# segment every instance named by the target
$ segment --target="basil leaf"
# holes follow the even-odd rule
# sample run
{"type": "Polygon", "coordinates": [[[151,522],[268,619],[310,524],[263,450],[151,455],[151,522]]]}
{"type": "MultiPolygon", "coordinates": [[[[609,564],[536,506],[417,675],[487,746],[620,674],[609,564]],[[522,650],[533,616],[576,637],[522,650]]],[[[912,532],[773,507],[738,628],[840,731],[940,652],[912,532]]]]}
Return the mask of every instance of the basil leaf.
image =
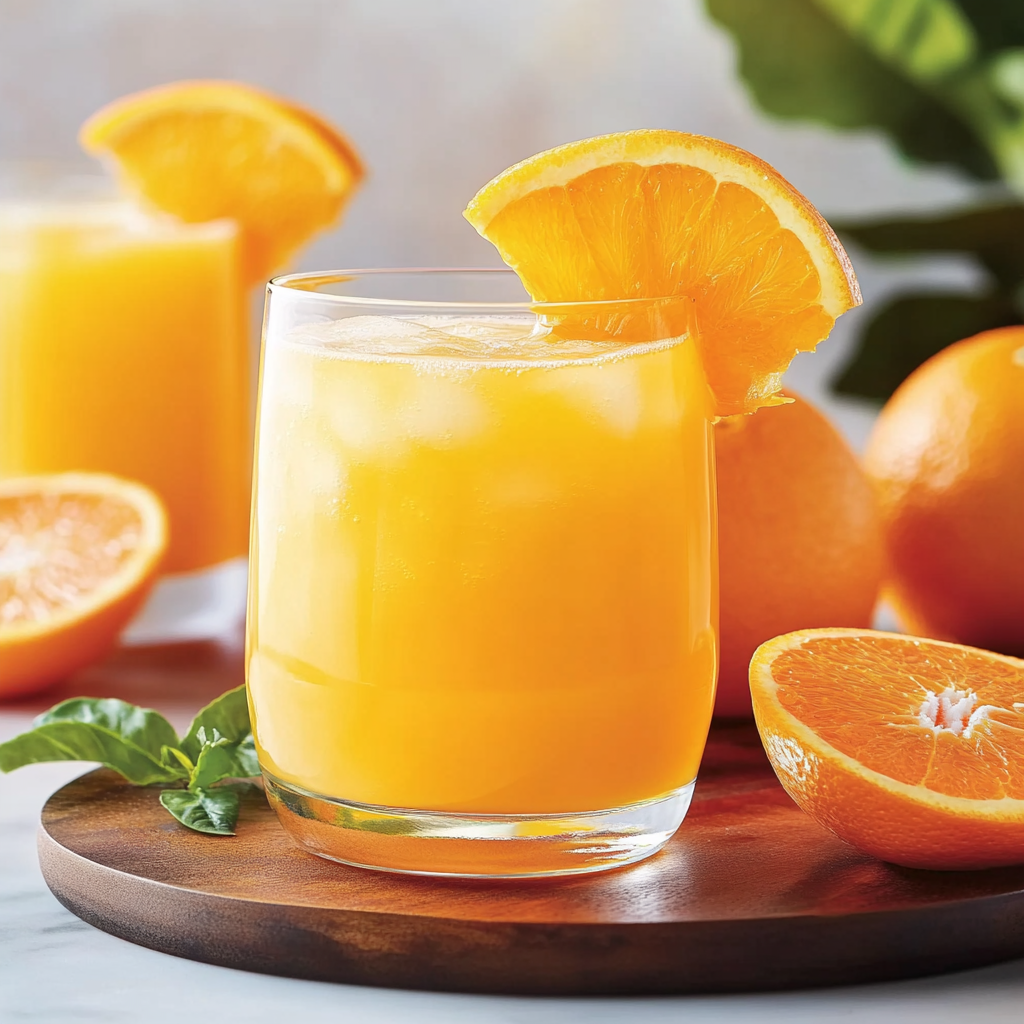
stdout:
{"type": "Polygon", "coordinates": [[[194,770],[194,765],[190,759],[177,747],[169,746],[164,746],[161,750],[161,763],[170,767],[176,767],[181,766],[189,776],[194,770]]]}
{"type": "Polygon", "coordinates": [[[197,761],[204,742],[199,737],[199,732],[202,728],[209,738],[215,729],[220,736],[232,743],[240,743],[250,736],[251,729],[245,685],[227,692],[202,709],[193,720],[188,733],[181,742],[180,748],[193,762],[197,761]]]}
{"type": "Polygon", "coordinates": [[[202,747],[189,781],[189,789],[195,791],[207,789],[215,783],[228,778],[238,778],[237,767],[234,755],[234,745],[221,738],[215,742],[206,744],[202,747]]]}
{"type": "Polygon", "coordinates": [[[177,820],[188,828],[198,832],[215,835],[233,835],[239,812],[240,798],[238,790],[234,787],[225,786],[212,789],[179,790],[173,789],[163,790],[160,794],[160,803],[177,820]]]}
{"type": "Polygon", "coordinates": [[[137,785],[179,781],[188,775],[182,767],[162,763],[159,754],[155,756],[109,729],[91,722],[58,720],[43,724],[0,745],[0,771],[8,772],[32,763],[71,760],[98,762],[120,773],[130,782],[137,785]]]}
{"type": "Polygon", "coordinates": [[[242,778],[250,778],[260,776],[261,772],[253,736],[250,732],[234,749],[235,760],[238,770],[235,777],[242,778]]]}
{"type": "Polygon", "coordinates": [[[74,698],[62,702],[38,717],[34,723],[37,727],[57,722],[80,722],[99,726],[119,736],[159,760],[163,746],[178,747],[178,737],[172,725],[161,715],[152,709],[142,708],[114,698],[74,698]]]}
{"type": "MultiPolygon", "coordinates": [[[[239,744],[230,743],[214,731],[214,741],[205,741],[190,777],[189,788],[205,788],[225,779],[244,779],[259,775],[260,771],[251,734],[239,744]]],[[[199,731],[199,737],[205,737],[205,729],[199,731]]]]}

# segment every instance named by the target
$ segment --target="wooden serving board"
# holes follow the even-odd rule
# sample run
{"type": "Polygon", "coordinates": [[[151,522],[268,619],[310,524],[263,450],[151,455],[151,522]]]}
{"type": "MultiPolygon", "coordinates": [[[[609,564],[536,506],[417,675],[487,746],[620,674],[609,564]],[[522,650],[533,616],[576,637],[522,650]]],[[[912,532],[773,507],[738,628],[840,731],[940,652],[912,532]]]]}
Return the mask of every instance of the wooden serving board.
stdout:
{"type": "Polygon", "coordinates": [[[776,782],[751,725],[713,729],[688,819],[664,851],[645,862],[609,873],[527,881],[440,880],[367,871],[320,860],[292,846],[260,794],[246,799],[235,839],[205,838],[178,826],[158,805],[156,790],[129,787],[107,770],[93,771],[57,792],[44,807],[38,845],[43,874],[54,895],[71,911],[101,929],[157,950],[219,965],[311,979],[428,989],[537,994],[730,992],[815,986],[907,977],[976,966],[1024,955],[1024,867],[973,873],[933,873],[896,868],[857,853],[799,811],[776,782]]]}

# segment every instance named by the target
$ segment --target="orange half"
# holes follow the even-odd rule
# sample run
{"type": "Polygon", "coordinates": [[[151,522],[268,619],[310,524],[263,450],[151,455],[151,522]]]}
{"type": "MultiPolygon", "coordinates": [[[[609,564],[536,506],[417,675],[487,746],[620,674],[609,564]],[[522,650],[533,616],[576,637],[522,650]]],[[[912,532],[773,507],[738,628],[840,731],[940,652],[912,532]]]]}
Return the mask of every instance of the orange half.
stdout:
{"type": "Polygon", "coordinates": [[[492,242],[535,300],[546,302],[593,301],[685,295],[693,300],[701,356],[717,415],[736,414],[780,402],[781,375],[797,352],[811,350],[828,335],[837,317],[862,300],[851,264],[837,237],[813,205],[769,165],[739,148],[705,137],[666,130],[642,130],[603,136],[558,147],[514,165],[478,191],[464,214],[481,235],[492,242]]]}
{"type": "Polygon", "coordinates": [[[142,485],[104,474],[65,474],[0,481],[0,698],[23,695],[43,688],[104,655],[142,602],[154,580],[167,543],[167,517],[158,496],[142,485]]]}
{"type": "Polygon", "coordinates": [[[190,223],[229,218],[238,222],[242,230],[247,277],[252,283],[266,279],[317,232],[336,222],[366,172],[354,147],[342,133],[311,111],[245,84],[228,81],[183,81],[153,88],[121,98],[96,112],[81,129],[80,142],[89,153],[113,159],[128,187],[157,208],[190,223]]]}
{"type": "Polygon", "coordinates": [[[914,868],[969,869],[1024,863],[1024,661],[956,644],[867,630],[818,629],[785,634],[762,645],[751,660],[750,683],[755,717],[766,751],[785,790],[806,811],[845,840],[878,858],[914,868]]]}

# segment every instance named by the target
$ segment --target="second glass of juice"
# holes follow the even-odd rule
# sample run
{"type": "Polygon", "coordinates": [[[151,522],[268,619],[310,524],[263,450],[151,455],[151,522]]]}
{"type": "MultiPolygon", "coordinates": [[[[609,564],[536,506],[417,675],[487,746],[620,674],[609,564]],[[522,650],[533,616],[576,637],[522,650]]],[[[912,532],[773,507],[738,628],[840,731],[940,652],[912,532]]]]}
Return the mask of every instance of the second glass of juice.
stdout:
{"type": "Polygon", "coordinates": [[[717,572],[712,434],[707,390],[683,299],[547,306],[507,300],[519,284],[510,272],[420,272],[287,276],[270,285],[263,355],[250,561],[247,673],[256,741],[270,799],[291,836],[312,852],[348,863],[400,871],[489,876],[560,874],[614,867],[648,856],[669,840],[687,811],[712,712],[717,664],[717,572]]]}
{"type": "Polygon", "coordinates": [[[42,165],[0,165],[0,477],[79,471],[105,472],[141,481],[159,494],[169,513],[170,543],[161,570],[174,578],[172,586],[157,592],[156,616],[135,638],[172,639],[216,630],[237,622],[240,601],[231,602],[233,584],[245,557],[250,455],[250,359],[238,226],[228,220],[192,225],[142,210],[112,193],[112,185],[101,177],[42,165]]]}

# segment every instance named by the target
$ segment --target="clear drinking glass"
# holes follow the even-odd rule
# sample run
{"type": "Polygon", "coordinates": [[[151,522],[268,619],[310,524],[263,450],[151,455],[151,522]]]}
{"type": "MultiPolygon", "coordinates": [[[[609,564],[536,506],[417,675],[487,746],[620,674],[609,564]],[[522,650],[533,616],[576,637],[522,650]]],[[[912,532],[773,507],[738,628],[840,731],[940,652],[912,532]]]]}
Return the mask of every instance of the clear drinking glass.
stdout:
{"type": "Polygon", "coordinates": [[[170,545],[163,567],[165,578],[142,617],[128,632],[143,641],[213,634],[240,617],[242,600],[231,601],[244,570],[250,463],[250,361],[246,311],[247,291],[241,280],[238,231],[231,221],[192,225],[142,210],[118,196],[112,182],[88,167],[26,162],[0,165],[0,477],[71,471],[104,471],[144,482],[162,497],[169,511],[170,545]]]}
{"type": "Polygon", "coordinates": [[[717,559],[712,437],[706,386],[689,324],[689,303],[681,299],[547,305],[527,302],[513,273],[502,271],[355,271],[277,278],[269,287],[262,360],[250,557],[247,674],[254,730],[269,797],[291,837],[313,853],[348,863],[401,871],[476,876],[564,874],[619,866],[652,854],[671,837],[687,811],[712,712],[717,662],[717,559]]]}

